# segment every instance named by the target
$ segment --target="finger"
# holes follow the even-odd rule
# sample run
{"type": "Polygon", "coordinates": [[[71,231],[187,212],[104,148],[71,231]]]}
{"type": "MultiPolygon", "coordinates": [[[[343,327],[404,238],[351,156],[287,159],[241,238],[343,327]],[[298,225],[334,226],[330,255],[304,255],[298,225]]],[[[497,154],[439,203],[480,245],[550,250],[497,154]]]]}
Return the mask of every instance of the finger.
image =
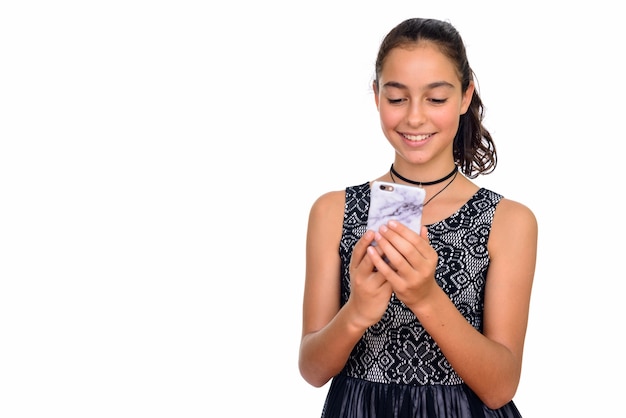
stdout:
{"type": "Polygon", "coordinates": [[[350,269],[364,268],[366,271],[371,272],[374,268],[374,267],[370,259],[366,256],[368,248],[370,247],[374,239],[375,234],[371,231],[366,231],[364,235],[359,239],[355,245],[351,256],[350,265],[350,269]]]}
{"type": "Polygon", "coordinates": [[[424,262],[431,258],[431,252],[434,251],[422,237],[400,224],[390,226],[389,228],[381,227],[379,236],[376,236],[379,245],[384,251],[392,267],[400,276],[404,276],[414,270],[423,268],[424,262]],[[396,227],[396,230],[390,229],[396,227]]]}
{"type": "Polygon", "coordinates": [[[430,241],[428,235],[428,228],[427,230],[426,226],[422,226],[420,231],[420,235],[428,244],[430,247],[430,241]]]}
{"type": "MultiPolygon", "coordinates": [[[[419,233],[411,229],[405,225],[397,221],[393,220],[387,224],[388,229],[396,233],[401,236],[412,244],[416,246],[420,240],[420,236],[419,233]]],[[[423,225],[422,228],[426,228],[423,225]]]]}
{"type": "Polygon", "coordinates": [[[406,226],[396,221],[390,221],[388,225],[388,231],[384,236],[391,241],[403,254],[407,255],[406,251],[411,251],[411,248],[406,246],[401,240],[397,239],[393,233],[394,232],[405,240],[425,258],[432,256],[432,251],[433,251],[428,238],[428,229],[424,226],[421,227],[419,235],[417,233],[406,226]]]}
{"type": "Polygon", "coordinates": [[[360,261],[364,257],[366,253],[367,248],[372,244],[375,235],[373,231],[366,231],[362,237],[358,240],[354,247],[353,251],[352,258],[360,261]]]}
{"type": "MultiPolygon", "coordinates": [[[[389,266],[392,270],[397,271],[404,264],[408,264],[405,255],[401,253],[397,247],[387,237],[387,231],[385,231],[385,227],[381,227],[381,231],[386,235],[377,234],[376,239],[378,243],[377,248],[380,256],[389,266]]],[[[396,234],[391,232],[391,235],[395,234],[396,241],[402,240],[403,239],[396,234]]]]}
{"type": "Polygon", "coordinates": [[[367,250],[368,258],[377,272],[383,275],[387,279],[395,277],[395,272],[393,267],[387,262],[383,256],[381,256],[375,247],[369,247],[367,250]]]}

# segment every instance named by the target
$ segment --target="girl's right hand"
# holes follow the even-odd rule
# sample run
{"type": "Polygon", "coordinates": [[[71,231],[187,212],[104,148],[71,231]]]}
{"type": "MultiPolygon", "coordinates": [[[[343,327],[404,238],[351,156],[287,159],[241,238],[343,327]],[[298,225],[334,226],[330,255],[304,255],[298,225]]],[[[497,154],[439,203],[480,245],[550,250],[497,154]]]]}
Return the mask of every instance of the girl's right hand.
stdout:
{"type": "MultiPolygon", "coordinates": [[[[375,233],[369,229],[355,245],[350,264],[350,295],[345,307],[351,309],[354,313],[356,323],[361,327],[366,328],[380,321],[388,306],[392,293],[392,289],[390,284],[383,275],[377,272],[373,263],[367,253],[374,239],[375,233]]],[[[372,250],[377,250],[372,246],[372,250]]]]}

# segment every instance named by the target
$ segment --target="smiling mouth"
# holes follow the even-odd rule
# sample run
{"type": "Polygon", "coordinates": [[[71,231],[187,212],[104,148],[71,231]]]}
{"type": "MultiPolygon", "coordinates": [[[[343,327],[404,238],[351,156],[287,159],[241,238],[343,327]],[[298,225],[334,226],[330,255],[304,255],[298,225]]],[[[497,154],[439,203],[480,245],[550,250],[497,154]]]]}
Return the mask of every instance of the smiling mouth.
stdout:
{"type": "Polygon", "coordinates": [[[416,135],[402,134],[402,136],[408,140],[417,142],[418,141],[423,141],[433,135],[431,134],[416,135]]]}

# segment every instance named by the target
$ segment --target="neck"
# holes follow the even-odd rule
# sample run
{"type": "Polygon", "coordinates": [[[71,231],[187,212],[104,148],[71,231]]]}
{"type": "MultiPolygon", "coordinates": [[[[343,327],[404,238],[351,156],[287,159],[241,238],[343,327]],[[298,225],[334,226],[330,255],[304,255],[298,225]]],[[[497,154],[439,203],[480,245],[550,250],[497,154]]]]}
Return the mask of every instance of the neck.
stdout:
{"type": "Polygon", "coordinates": [[[410,184],[416,185],[420,187],[438,184],[448,179],[454,175],[458,170],[458,166],[454,165],[454,167],[451,172],[450,172],[443,177],[435,180],[429,181],[421,181],[409,179],[403,176],[395,170],[393,163],[390,169],[390,174],[393,181],[394,176],[401,180],[410,184]]]}

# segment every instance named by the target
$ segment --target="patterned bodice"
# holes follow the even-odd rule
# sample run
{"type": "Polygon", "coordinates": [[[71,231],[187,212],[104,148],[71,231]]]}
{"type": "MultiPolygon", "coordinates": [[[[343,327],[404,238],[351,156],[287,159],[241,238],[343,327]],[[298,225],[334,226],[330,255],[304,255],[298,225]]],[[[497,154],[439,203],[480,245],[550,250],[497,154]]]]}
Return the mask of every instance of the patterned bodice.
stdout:
{"type": "MultiPolygon", "coordinates": [[[[393,294],[387,310],[379,322],[369,328],[354,348],[342,373],[354,377],[376,382],[415,385],[441,384],[450,385],[464,383],[451,367],[436,343],[424,329],[413,313],[400,301],[393,294]]],[[[472,326],[482,332],[485,281],[489,264],[487,243],[496,206],[502,196],[489,190],[482,188],[463,206],[455,213],[446,219],[427,226],[430,243],[439,255],[435,279],[472,326]]],[[[343,230],[339,251],[341,258],[341,304],[346,303],[350,290],[349,267],[351,252],[356,242],[365,233],[370,196],[369,182],[361,185],[346,188],[346,197],[343,230]]]]}

